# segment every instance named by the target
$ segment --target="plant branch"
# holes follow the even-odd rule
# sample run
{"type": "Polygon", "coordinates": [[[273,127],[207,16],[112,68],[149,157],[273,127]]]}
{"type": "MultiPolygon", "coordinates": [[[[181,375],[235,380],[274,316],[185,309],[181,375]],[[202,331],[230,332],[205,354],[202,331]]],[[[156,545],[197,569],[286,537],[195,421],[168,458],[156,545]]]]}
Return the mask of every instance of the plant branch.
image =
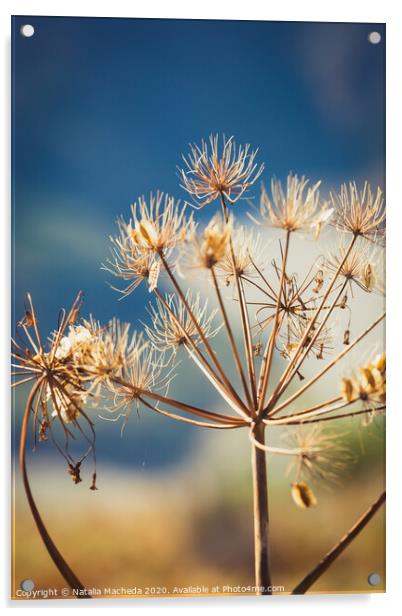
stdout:
{"type": "Polygon", "coordinates": [[[248,410],[244,405],[241,399],[231,384],[228,378],[216,356],[210,344],[190,307],[188,302],[169,265],[162,251],[159,254],[160,258],[169,277],[180,298],[195,326],[198,334],[223,381],[227,389],[229,394],[246,413],[248,410]]]}
{"type": "Polygon", "coordinates": [[[118,377],[112,377],[111,380],[133,392],[136,396],[144,396],[181,410],[190,414],[212,420],[227,424],[234,424],[247,425],[248,422],[240,419],[238,417],[230,416],[205,410],[185,403],[150,391],[135,387],[134,385],[118,377]]]}
{"type": "Polygon", "coordinates": [[[277,394],[279,399],[286,390],[300,369],[312,347],[315,342],[323,329],[334,309],[338,304],[338,302],[343,293],[346,286],[349,280],[345,280],[341,287],[340,291],[326,311],[325,316],[309,342],[304,351],[300,359],[296,363],[290,375],[287,380],[277,394]]]}
{"type": "Polygon", "coordinates": [[[302,337],[295,351],[293,356],[284,372],[279,380],[277,385],[274,390],[266,408],[263,413],[265,415],[271,410],[281,394],[282,387],[288,376],[293,369],[304,346],[312,328],[313,328],[320,313],[325,304],[326,301],[332,291],[336,281],[356,241],[357,237],[355,234],[345,252],[344,256],[327,289],[323,296],[321,301],[310,320],[302,337]]]}
{"type": "Polygon", "coordinates": [[[243,387],[248,404],[251,409],[252,406],[252,399],[251,399],[243,369],[241,361],[230,324],[224,304],[214,268],[212,266],[211,273],[217,297],[229,341],[233,354],[237,368],[243,387]]]}
{"type": "Polygon", "coordinates": [[[386,498],[385,490],[376,500],[339,541],[304,578],[293,590],[291,594],[303,594],[317,581],[336,559],[348,546],[363,529],[383,504],[386,498]]]}
{"type": "MultiPolygon", "coordinates": [[[[297,420],[299,419],[292,419],[284,423],[284,425],[295,425],[308,424],[339,419],[343,419],[371,413],[378,414],[386,408],[384,404],[378,407],[362,409],[357,411],[352,411],[347,413],[343,413],[326,417],[316,417],[305,419],[297,420]]],[[[267,420],[265,422],[267,425],[275,423],[267,420]]],[[[335,409],[331,409],[332,412],[335,409]]]]}
{"type": "MultiPolygon", "coordinates": [[[[214,423],[210,423],[199,421],[178,415],[177,414],[162,410],[155,406],[148,403],[143,397],[139,396],[139,400],[148,408],[156,412],[157,413],[178,421],[198,426],[198,427],[216,429],[234,429],[239,428],[244,426],[242,424],[236,423],[230,424],[214,423]]],[[[245,421],[244,425],[248,425],[245,421]]]]}
{"type": "MultiPolygon", "coordinates": [[[[257,594],[262,594],[267,595],[272,594],[271,587],[270,559],[269,550],[269,524],[268,501],[267,468],[266,470],[266,453],[259,448],[256,444],[252,443],[252,463],[253,485],[254,523],[254,541],[255,563],[255,584],[257,588],[257,594]]],[[[264,434],[265,426],[260,423],[253,426],[253,436],[260,445],[264,446],[265,440],[264,434]]]]}
{"type": "MultiPolygon", "coordinates": [[[[250,384],[252,395],[254,408],[256,409],[257,405],[257,399],[256,382],[254,360],[252,345],[252,340],[250,323],[247,305],[245,298],[239,273],[237,268],[232,238],[231,236],[229,242],[233,271],[235,278],[238,297],[239,301],[240,313],[245,350],[250,384]]],[[[227,224],[228,221],[228,212],[224,196],[221,192],[221,202],[224,219],[227,224]]]]}
{"type": "Polygon", "coordinates": [[[273,326],[266,348],[261,368],[258,391],[259,413],[262,410],[269,381],[270,374],[276,337],[278,332],[280,311],[282,296],[283,286],[285,278],[290,239],[290,231],[286,231],[286,235],[284,255],[282,260],[282,264],[279,288],[273,326]]]}
{"type": "Polygon", "coordinates": [[[20,442],[20,464],[25,492],[31,512],[42,540],[52,560],[66,582],[72,590],[78,590],[82,592],[82,598],[92,598],[86,592],[86,588],[80,581],[64,559],[52,540],[40,515],[31,491],[26,464],[26,450],[27,432],[32,404],[38,389],[42,384],[44,379],[40,378],[36,383],[29,394],[25,408],[21,431],[20,442]]]}
{"type": "Polygon", "coordinates": [[[290,404],[304,393],[308,389],[313,385],[340,360],[369,333],[385,318],[385,313],[384,313],[379,317],[351,343],[319,372],[297,391],[281,404],[273,409],[269,416],[271,417],[277,414],[281,410],[290,404]]]}

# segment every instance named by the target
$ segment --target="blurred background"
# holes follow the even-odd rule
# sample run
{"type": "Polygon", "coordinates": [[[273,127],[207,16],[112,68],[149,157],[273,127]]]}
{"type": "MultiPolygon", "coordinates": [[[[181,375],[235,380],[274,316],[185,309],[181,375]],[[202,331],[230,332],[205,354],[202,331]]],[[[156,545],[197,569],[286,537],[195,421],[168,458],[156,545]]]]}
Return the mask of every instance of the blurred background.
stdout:
{"type": "MultiPolygon", "coordinates": [[[[117,215],[129,216],[129,207],[140,195],[159,189],[186,200],[175,171],[190,142],[207,138],[211,132],[223,133],[259,149],[258,160],[266,165],[262,180],[268,185],[271,175],[285,180],[289,170],[321,181],[324,197],[344,181],[353,180],[384,186],[385,28],[382,24],[352,24],[22,17],[13,17],[13,279],[14,321],[22,317],[25,291],[31,291],[44,337],[55,328],[60,307],[69,306],[80,288],[85,292],[84,317],[92,313],[103,322],[115,315],[139,328],[147,317],[148,291],[144,286],[122,302],[108,284],[116,281],[99,268],[109,254],[109,234],[114,234],[117,215]],[[19,28],[29,22],[36,29],[33,38],[22,38],[19,28]],[[370,32],[379,32],[383,40],[375,46],[367,40],[370,32]]],[[[253,583],[252,507],[250,477],[250,446],[245,432],[211,432],[180,424],[142,410],[133,412],[121,437],[121,424],[97,420],[98,492],[90,492],[90,465],[81,484],[73,486],[63,463],[45,442],[30,457],[34,493],[57,544],[88,586],[248,585],[253,583]]],[[[382,420],[363,428],[357,419],[336,425],[358,460],[335,487],[317,487],[318,506],[302,512],[291,501],[285,460],[269,459],[273,581],[289,591],[375,499],[384,482],[384,456],[382,420]]],[[[312,589],[327,592],[360,592],[384,589],[384,517],[381,511],[353,544],[312,589]],[[371,589],[366,578],[373,572],[381,574],[381,585],[371,589]]],[[[15,470],[15,580],[34,579],[36,586],[64,586],[36,535],[15,470]]],[[[219,409],[219,401],[200,375],[184,361],[169,393],[188,401],[219,409]]],[[[356,335],[378,315],[383,306],[383,297],[356,292],[351,334],[356,335]]],[[[295,242],[289,267],[304,268],[336,240],[329,231],[317,245],[302,238],[295,242]]],[[[353,365],[353,356],[302,401],[311,404],[338,391],[339,378],[353,365]]],[[[368,357],[382,346],[382,330],[377,329],[354,358],[368,357]]],[[[19,426],[26,390],[20,389],[14,397],[14,443],[18,442],[19,426]]],[[[266,245],[277,251],[277,232],[265,231],[266,245]]],[[[216,207],[212,204],[195,214],[199,220],[208,220],[216,207]]],[[[235,206],[238,220],[243,218],[250,205],[241,201],[235,206]]],[[[258,205],[259,186],[249,194],[258,205]]],[[[277,444],[282,438],[273,434],[272,443],[277,444]]],[[[205,288],[201,278],[192,284],[205,288]]]]}

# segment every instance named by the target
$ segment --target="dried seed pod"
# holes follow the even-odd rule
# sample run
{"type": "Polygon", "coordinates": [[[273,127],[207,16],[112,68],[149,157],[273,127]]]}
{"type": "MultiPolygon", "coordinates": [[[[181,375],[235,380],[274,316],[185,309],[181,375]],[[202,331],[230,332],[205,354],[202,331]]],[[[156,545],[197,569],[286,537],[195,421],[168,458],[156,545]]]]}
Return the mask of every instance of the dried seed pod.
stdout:
{"type": "Polygon", "coordinates": [[[373,371],[370,367],[361,367],[360,370],[365,382],[366,382],[369,388],[374,389],[376,385],[376,380],[373,371]]]}
{"type": "Polygon", "coordinates": [[[77,484],[81,482],[82,480],[80,474],[80,472],[81,462],[79,462],[75,464],[69,463],[68,466],[68,472],[71,476],[74,483],[77,484]]]}
{"type": "Polygon", "coordinates": [[[367,290],[368,291],[372,291],[375,285],[376,280],[375,278],[375,274],[372,266],[370,263],[366,263],[366,264],[363,269],[362,276],[364,285],[367,290]]]}
{"type": "Polygon", "coordinates": [[[158,280],[160,271],[160,261],[154,261],[150,267],[148,276],[149,292],[150,292],[154,291],[157,287],[158,280]]]}
{"type": "Polygon", "coordinates": [[[317,504],[317,500],[312,490],[305,481],[302,481],[291,483],[291,494],[294,501],[297,506],[303,509],[312,507],[317,504]]]}
{"type": "Polygon", "coordinates": [[[347,294],[345,294],[338,308],[345,309],[347,305],[348,298],[347,294]]]}
{"type": "Polygon", "coordinates": [[[27,310],[26,311],[24,317],[17,323],[18,327],[22,327],[25,326],[29,328],[33,326],[34,320],[33,322],[33,317],[31,311],[27,310]]]}
{"type": "Polygon", "coordinates": [[[39,424],[39,440],[40,442],[44,442],[48,440],[48,435],[49,421],[45,419],[42,419],[39,424]]]}
{"type": "Polygon", "coordinates": [[[308,309],[307,308],[302,299],[299,294],[297,297],[297,301],[298,301],[301,307],[304,311],[308,309]]]}
{"type": "Polygon", "coordinates": [[[386,357],[385,353],[382,353],[375,358],[375,366],[380,373],[384,375],[386,368],[386,357]]]}
{"type": "Polygon", "coordinates": [[[347,402],[351,402],[353,400],[355,393],[355,388],[353,383],[351,379],[343,378],[341,384],[341,390],[342,396],[347,402]]]}
{"type": "Polygon", "coordinates": [[[93,473],[92,478],[92,483],[90,487],[90,490],[98,490],[98,488],[96,486],[96,477],[97,477],[96,473],[93,473]]]}
{"type": "Polygon", "coordinates": [[[322,343],[321,343],[319,351],[316,356],[317,359],[323,359],[324,344],[322,343]]]}
{"type": "Polygon", "coordinates": [[[79,316],[80,311],[80,307],[79,306],[77,307],[71,311],[71,315],[69,320],[69,324],[71,325],[75,325],[79,316]]]}
{"type": "Polygon", "coordinates": [[[324,283],[324,277],[323,270],[319,270],[316,275],[314,281],[315,279],[316,286],[311,290],[315,293],[319,293],[324,283]]]}
{"type": "Polygon", "coordinates": [[[259,357],[261,356],[262,344],[260,341],[253,345],[253,349],[254,355],[255,357],[259,357]]]}

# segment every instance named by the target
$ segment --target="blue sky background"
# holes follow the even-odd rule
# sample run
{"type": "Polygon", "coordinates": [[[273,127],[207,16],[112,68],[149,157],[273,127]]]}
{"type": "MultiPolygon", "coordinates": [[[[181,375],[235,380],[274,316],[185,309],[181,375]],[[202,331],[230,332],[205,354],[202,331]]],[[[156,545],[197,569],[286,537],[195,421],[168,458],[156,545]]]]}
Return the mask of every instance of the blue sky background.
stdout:
{"type": "MultiPolygon", "coordinates": [[[[380,24],[348,24],[35,17],[13,17],[13,133],[14,293],[17,318],[21,316],[24,293],[31,290],[44,334],[54,328],[59,308],[70,304],[77,291],[83,288],[86,299],[84,314],[92,312],[102,321],[116,314],[123,320],[136,321],[149,297],[146,288],[118,304],[116,295],[107,285],[108,276],[99,269],[109,250],[108,234],[115,232],[114,221],[140,195],[159,188],[184,199],[186,195],[178,185],[176,167],[189,142],[204,139],[213,131],[235,136],[236,140],[259,148],[259,160],[267,165],[263,178],[267,183],[272,174],[284,178],[290,170],[323,181],[324,193],[348,179],[369,179],[373,184],[384,183],[385,107],[385,26],[380,24]],[[24,23],[34,24],[36,34],[31,38],[21,37],[19,30],[24,23]],[[383,40],[378,46],[368,43],[368,34],[373,30],[380,32],[383,40]]],[[[166,421],[163,428],[182,444],[168,442],[172,453],[187,445],[181,436],[191,432],[191,428],[178,431],[166,421]]],[[[212,216],[212,205],[199,215],[212,216]]],[[[239,211],[246,210],[246,204],[238,204],[239,211]]]]}

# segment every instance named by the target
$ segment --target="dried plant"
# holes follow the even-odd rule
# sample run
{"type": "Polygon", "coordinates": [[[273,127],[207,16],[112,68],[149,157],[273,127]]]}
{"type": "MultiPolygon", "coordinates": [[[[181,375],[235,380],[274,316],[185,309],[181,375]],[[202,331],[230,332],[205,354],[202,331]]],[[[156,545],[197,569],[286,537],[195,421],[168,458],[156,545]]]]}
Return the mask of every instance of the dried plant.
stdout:
{"type": "Polygon", "coordinates": [[[190,143],[190,153],[187,158],[183,156],[186,169],[179,169],[179,176],[182,182],[182,187],[192,196],[200,202],[199,206],[203,207],[216,199],[221,195],[231,203],[235,203],[260,176],[265,166],[259,166],[255,163],[256,151],[250,151],[249,144],[237,147],[232,137],[228,139],[222,137],[223,144],[220,153],[219,142],[219,135],[210,135],[209,143],[203,140],[200,146],[190,143]]]}
{"type": "MultiPolygon", "coordinates": [[[[220,153],[218,136],[212,136],[208,142],[192,146],[180,176],[183,188],[203,207],[209,204],[212,218],[203,227],[179,202],[158,192],[147,201],[142,198],[132,208],[129,222],[118,219],[118,236],[112,239],[112,256],[104,268],[128,284],[121,291],[126,298],[146,279],[153,298],[143,333],[132,332],[115,320],[103,327],[92,319],[77,325],[80,295],[67,316],[63,315],[58,330],[49,338],[49,349],[45,351],[39,336],[32,300],[20,325],[31,347],[15,342],[16,372],[23,378],[16,383],[34,382],[25,412],[22,446],[24,452],[28,420],[32,417],[35,434],[50,434],[58,421],[67,439],[62,452],[76,470],[86,456],[74,462],[68,458],[68,439],[72,428],[84,435],[83,424],[94,427],[83,408],[88,401],[109,411],[111,418],[128,417],[131,408],[144,409],[207,429],[243,429],[251,443],[254,509],[255,579],[259,594],[271,594],[267,455],[288,456],[295,473],[289,489],[296,505],[304,509],[319,505],[315,484],[331,484],[353,460],[343,441],[345,433],[329,427],[348,416],[374,417],[385,412],[385,355],[361,366],[343,368],[345,375],[329,399],[320,399],[313,407],[301,402],[302,397],[336,366],[384,320],[383,313],[351,340],[351,316],[356,310],[353,288],[368,295],[381,287],[381,274],[370,248],[384,232],[384,213],[381,189],[374,195],[368,183],[360,192],[354,184],[342,187],[339,196],[331,195],[331,207],[319,196],[320,181],[311,186],[306,178],[289,175],[285,190],[276,179],[271,186],[271,197],[263,187],[257,224],[277,229],[279,250],[267,249],[261,236],[245,225],[238,225],[229,207],[237,202],[263,172],[249,146],[236,147],[232,138],[225,139],[220,153]],[[183,373],[179,353],[190,359],[221,400],[222,409],[212,410],[168,396],[170,379],[183,373]],[[312,254],[308,271],[291,272],[289,262],[295,232],[311,235],[305,250],[309,251],[328,222],[345,236],[340,245],[318,259],[312,254]],[[284,429],[289,446],[276,448],[265,441],[284,429]],[[197,293],[194,289],[194,270],[206,277],[210,284],[197,293]],[[232,377],[222,351],[228,351],[238,379],[232,377]],[[215,297],[216,307],[208,308],[207,292],[215,297]]],[[[382,494],[316,568],[293,591],[305,592],[363,528],[385,500],[382,494]]],[[[94,437],[89,439],[89,451],[94,452],[94,437]]]]}

